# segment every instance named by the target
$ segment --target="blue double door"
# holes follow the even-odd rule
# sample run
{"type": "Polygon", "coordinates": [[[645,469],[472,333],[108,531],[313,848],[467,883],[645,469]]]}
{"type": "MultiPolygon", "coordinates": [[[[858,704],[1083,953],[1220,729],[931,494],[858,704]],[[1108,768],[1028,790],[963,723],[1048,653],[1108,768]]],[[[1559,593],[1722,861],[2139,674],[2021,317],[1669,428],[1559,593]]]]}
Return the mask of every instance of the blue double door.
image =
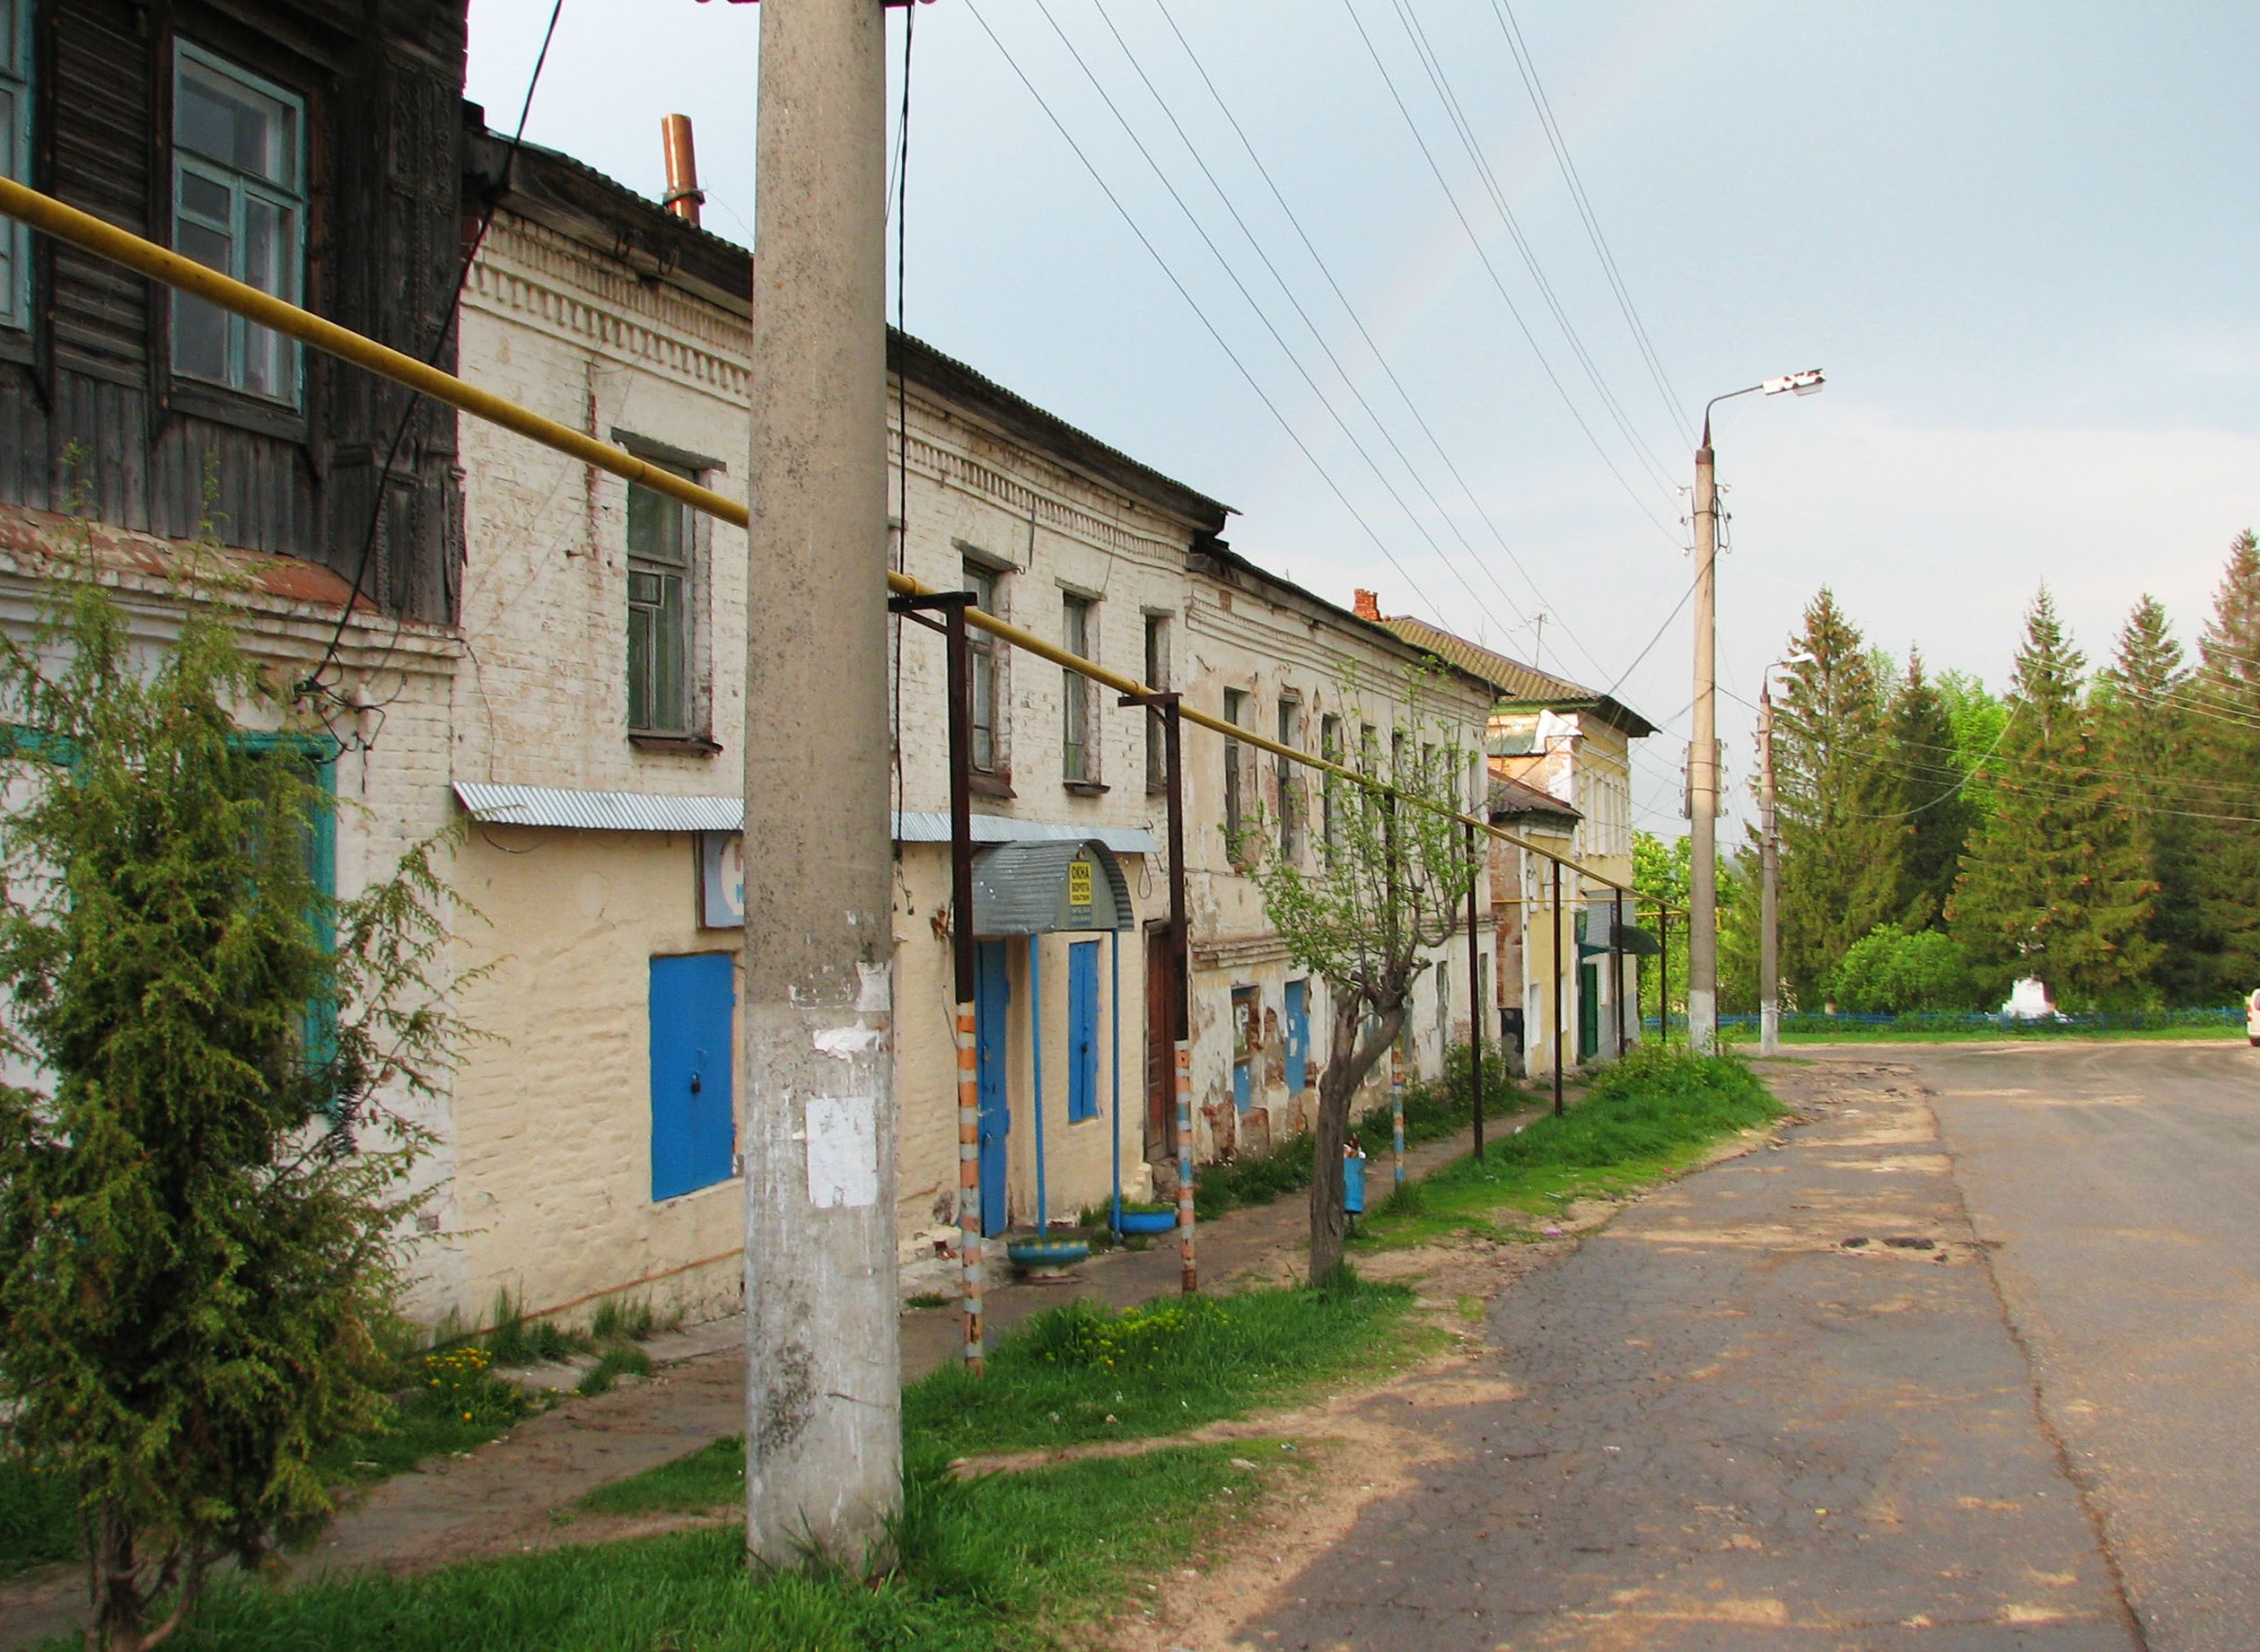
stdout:
{"type": "MultiPolygon", "coordinates": [[[[976,948],[976,1070],[979,1101],[977,1132],[978,1176],[983,1233],[993,1237],[1009,1226],[1009,1137],[1013,1124],[1009,1062],[1012,994],[1011,940],[983,940],[976,948]]],[[[1070,1123],[1098,1116],[1099,945],[1091,940],[1069,944],[1066,1030],[1068,1083],[1066,1115],[1070,1123]]],[[[1032,995],[1033,1059],[1040,1059],[1048,1041],[1041,1020],[1040,995],[1032,995]]],[[[1023,955],[1031,972],[1041,967],[1039,940],[1029,938],[1023,955]]]]}

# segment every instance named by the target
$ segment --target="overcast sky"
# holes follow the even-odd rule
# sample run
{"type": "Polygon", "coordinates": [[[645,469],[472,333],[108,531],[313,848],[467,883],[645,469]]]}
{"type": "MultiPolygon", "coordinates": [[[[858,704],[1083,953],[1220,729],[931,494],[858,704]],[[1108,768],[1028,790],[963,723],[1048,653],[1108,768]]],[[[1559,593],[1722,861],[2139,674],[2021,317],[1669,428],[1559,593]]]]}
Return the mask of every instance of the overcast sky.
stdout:
{"type": "MultiPolygon", "coordinates": [[[[1235,507],[1234,547],[1346,604],[1353,588],[1605,689],[1665,727],[1641,758],[1640,825],[1674,835],[1691,666],[1686,494],[1703,401],[1777,372],[1823,367],[1826,393],[1729,402],[1714,425],[1733,549],[1721,563],[1721,683],[1746,700],[1824,581],[1878,644],[2002,681],[2024,611],[2045,580],[2093,660],[2146,590],[2194,637],[2232,535],[2260,518],[2260,214],[2254,211],[2260,6],[1935,3],[1826,7],[1770,0],[1585,4],[1515,0],[942,0],[919,8],[912,57],[907,259],[909,330],[1134,456],[1235,507]],[[1511,21],[1614,267],[1611,282],[1517,62],[1511,21]]],[[[694,117],[710,229],[750,242],[758,6],[678,0],[567,0],[527,133],[656,197],[663,113],[694,117]]],[[[470,91],[497,130],[513,127],[552,0],[472,0],[470,91]]],[[[1751,771],[1748,712],[1729,697],[1720,721],[1737,790],[1751,771]]],[[[891,82],[899,98],[904,19],[890,12],[891,82]]]]}

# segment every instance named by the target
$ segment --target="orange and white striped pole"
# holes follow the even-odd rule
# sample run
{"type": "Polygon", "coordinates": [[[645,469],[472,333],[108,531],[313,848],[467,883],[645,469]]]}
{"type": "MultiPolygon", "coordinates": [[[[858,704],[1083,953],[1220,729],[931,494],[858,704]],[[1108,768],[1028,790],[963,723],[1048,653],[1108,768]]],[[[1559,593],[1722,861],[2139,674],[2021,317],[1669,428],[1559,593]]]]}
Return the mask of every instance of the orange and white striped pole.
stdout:
{"type": "Polygon", "coordinates": [[[959,1123],[959,1213],[965,1367],[977,1376],[985,1370],[983,1316],[984,1229],[979,1178],[979,1101],[977,1058],[977,1023],[975,1005],[965,1001],[955,1008],[959,1123]]]}
{"type": "Polygon", "coordinates": [[[1184,1294],[1196,1294],[1199,1289],[1196,1256],[1194,1166],[1195,1158],[1191,1113],[1191,1053],[1189,1039],[1178,1039],[1174,1047],[1176,1116],[1178,1149],[1178,1225],[1181,1255],[1181,1289],[1184,1294]]]}

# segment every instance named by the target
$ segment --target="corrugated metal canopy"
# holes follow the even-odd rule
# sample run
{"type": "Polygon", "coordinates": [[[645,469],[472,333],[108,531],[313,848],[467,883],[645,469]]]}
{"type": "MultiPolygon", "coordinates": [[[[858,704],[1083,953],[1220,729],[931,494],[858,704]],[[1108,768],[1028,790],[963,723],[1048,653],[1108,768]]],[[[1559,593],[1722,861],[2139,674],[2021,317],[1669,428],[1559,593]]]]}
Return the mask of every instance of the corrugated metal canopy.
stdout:
{"type": "Polygon", "coordinates": [[[1096,840],[1079,842],[1038,842],[999,844],[977,854],[973,864],[973,933],[984,938],[1056,932],[1132,929],[1134,922],[1126,882],[1112,851],[1096,840]]]}
{"type": "MultiPolygon", "coordinates": [[[[1117,854],[1160,854],[1160,843],[1148,828],[1029,820],[977,813],[971,817],[972,839],[977,843],[1033,842],[1099,842],[1117,854]]],[[[950,836],[949,816],[945,812],[907,811],[896,815],[896,838],[902,843],[949,843],[950,836]]]]}
{"type": "Polygon", "coordinates": [[[742,799],[730,796],[683,796],[585,791],[458,781],[453,787],[458,799],[475,817],[493,824],[609,831],[688,833],[739,830],[742,821],[742,799]]]}

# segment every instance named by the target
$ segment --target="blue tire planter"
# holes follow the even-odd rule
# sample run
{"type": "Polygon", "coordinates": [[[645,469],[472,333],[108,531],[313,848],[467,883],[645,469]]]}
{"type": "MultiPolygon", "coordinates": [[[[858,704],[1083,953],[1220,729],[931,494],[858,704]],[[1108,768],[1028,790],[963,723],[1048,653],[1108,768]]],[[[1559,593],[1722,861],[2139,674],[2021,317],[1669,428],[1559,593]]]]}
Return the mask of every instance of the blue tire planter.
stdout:
{"type": "Polygon", "coordinates": [[[1006,1254],[1012,1265],[1032,1271],[1065,1269],[1088,1259],[1091,1248],[1088,1239],[1079,1237],[1029,1236],[1007,1237],[1006,1254]]]}
{"type": "Polygon", "coordinates": [[[1176,1211],[1125,1211],[1119,1218],[1119,1231],[1125,1235],[1156,1236],[1171,1231],[1178,1225],[1176,1211]]]}

